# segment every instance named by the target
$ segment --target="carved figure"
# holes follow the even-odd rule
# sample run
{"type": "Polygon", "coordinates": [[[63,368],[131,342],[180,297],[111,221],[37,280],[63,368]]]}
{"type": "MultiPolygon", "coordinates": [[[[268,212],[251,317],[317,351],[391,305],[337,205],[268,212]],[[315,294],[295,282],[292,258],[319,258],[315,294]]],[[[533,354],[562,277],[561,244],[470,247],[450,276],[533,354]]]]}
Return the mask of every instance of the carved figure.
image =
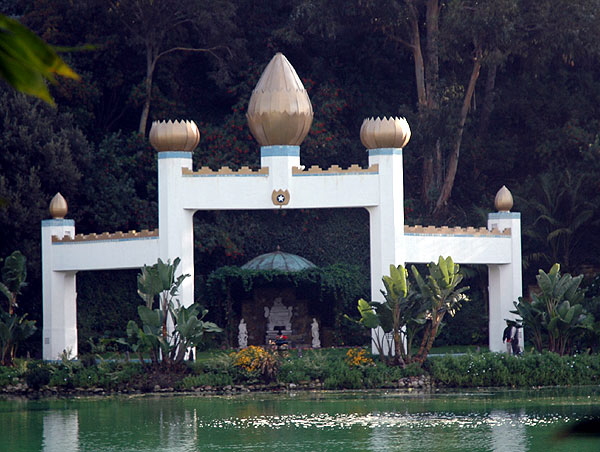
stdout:
{"type": "Polygon", "coordinates": [[[283,305],[281,297],[277,297],[274,301],[272,308],[264,307],[265,316],[268,320],[267,325],[267,331],[274,331],[278,327],[283,327],[283,330],[287,331],[291,331],[291,319],[293,315],[293,307],[287,307],[283,305]]]}
{"type": "Polygon", "coordinates": [[[320,348],[321,346],[319,335],[319,326],[317,321],[314,317],[311,325],[312,343],[312,348],[320,348]]]}
{"type": "Polygon", "coordinates": [[[240,321],[238,329],[239,329],[238,338],[238,340],[239,348],[242,349],[247,347],[248,343],[247,344],[248,338],[247,325],[244,320],[243,317],[240,321]]]}

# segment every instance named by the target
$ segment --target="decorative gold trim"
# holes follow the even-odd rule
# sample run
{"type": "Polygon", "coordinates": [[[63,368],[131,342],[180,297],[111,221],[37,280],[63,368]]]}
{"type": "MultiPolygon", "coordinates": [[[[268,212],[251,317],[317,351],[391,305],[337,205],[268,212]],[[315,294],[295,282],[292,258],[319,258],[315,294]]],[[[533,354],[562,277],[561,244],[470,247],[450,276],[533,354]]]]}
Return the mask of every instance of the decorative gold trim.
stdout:
{"type": "Polygon", "coordinates": [[[288,205],[290,199],[290,195],[288,190],[283,190],[279,189],[281,190],[273,190],[272,197],[272,201],[274,205],[282,206],[287,205],[288,205]]]}
{"type": "Polygon", "coordinates": [[[316,165],[314,165],[307,169],[306,170],[300,167],[292,167],[292,175],[326,174],[330,175],[335,174],[343,174],[360,173],[377,174],[379,170],[378,164],[371,165],[367,168],[363,168],[356,164],[354,164],[346,169],[342,169],[339,165],[333,165],[327,169],[323,169],[316,165]]]}
{"type": "Polygon", "coordinates": [[[257,170],[253,170],[246,166],[242,166],[239,170],[235,171],[226,166],[221,168],[217,171],[213,170],[209,167],[204,166],[199,169],[200,170],[194,171],[186,167],[182,167],[182,175],[187,176],[215,176],[219,175],[234,176],[269,176],[269,167],[264,167],[260,168],[257,170]]]}
{"type": "Polygon", "coordinates": [[[452,227],[444,226],[440,227],[415,225],[416,226],[405,226],[404,229],[405,234],[409,233],[411,234],[434,235],[461,235],[484,236],[511,236],[511,229],[507,228],[502,231],[500,231],[496,228],[489,230],[485,227],[476,228],[472,227],[468,227],[464,228],[460,227],[452,227]]]}
{"type": "Polygon", "coordinates": [[[105,232],[101,234],[92,233],[87,235],[81,234],[77,234],[74,238],[67,236],[60,238],[56,236],[52,236],[52,243],[79,242],[99,241],[108,240],[118,240],[127,239],[146,238],[159,237],[159,229],[149,230],[145,229],[139,232],[134,230],[126,232],[119,231],[112,233],[105,232]]]}

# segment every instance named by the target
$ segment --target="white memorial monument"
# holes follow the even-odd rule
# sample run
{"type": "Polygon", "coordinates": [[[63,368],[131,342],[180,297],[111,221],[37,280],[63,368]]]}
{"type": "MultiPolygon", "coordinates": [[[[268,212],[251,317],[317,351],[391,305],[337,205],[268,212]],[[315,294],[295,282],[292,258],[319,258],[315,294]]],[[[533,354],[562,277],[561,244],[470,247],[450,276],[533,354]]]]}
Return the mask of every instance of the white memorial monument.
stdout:
{"type": "Polygon", "coordinates": [[[489,269],[489,346],[491,351],[503,351],[502,334],[505,318],[512,318],[513,301],[522,295],[520,214],[510,212],[512,197],[505,187],[498,193],[496,203],[499,212],[489,215],[487,228],[464,228],[408,226],[404,225],[403,172],[403,147],[409,142],[410,130],[406,120],[397,118],[366,119],[360,131],[360,137],[368,152],[368,168],[353,165],[345,170],[334,164],[326,170],[315,166],[305,169],[300,160],[300,145],[311,127],[313,112],[308,95],[294,69],[285,57],[278,53],[267,66],[250,99],[247,116],[250,129],[261,146],[260,169],[254,170],[244,166],[236,172],[225,166],[216,172],[207,167],[193,169],[192,153],[199,141],[199,131],[193,122],[153,122],[149,140],[158,152],[158,205],[159,225],[158,230],[76,235],[74,221],[64,218],[67,212],[66,202],[59,194],[53,199],[50,210],[53,218],[42,222],[43,318],[43,359],[55,360],[65,351],[77,356],[76,289],[76,272],[86,270],[139,268],[154,263],[158,260],[181,258],[180,273],[192,275],[184,280],[181,290],[181,302],[187,306],[193,303],[194,257],[193,214],[199,210],[304,209],[329,208],[366,208],[370,217],[371,299],[381,300],[382,276],[388,273],[390,264],[425,263],[436,261],[440,255],[451,256],[457,264],[487,264],[489,269]]]}

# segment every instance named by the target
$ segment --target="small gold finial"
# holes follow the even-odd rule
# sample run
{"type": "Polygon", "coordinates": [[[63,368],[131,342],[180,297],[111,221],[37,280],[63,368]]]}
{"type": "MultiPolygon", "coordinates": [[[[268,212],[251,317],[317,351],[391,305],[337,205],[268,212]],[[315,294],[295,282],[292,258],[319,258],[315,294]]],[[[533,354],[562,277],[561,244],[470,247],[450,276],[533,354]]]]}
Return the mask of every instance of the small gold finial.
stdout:
{"type": "Polygon", "coordinates": [[[495,196],[495,202],[494,200],[495,208],[500,212],[509,212],[513,205],[513,198],[511,193],[506,186],[502,186],[495,196]]]}
{"type": "Polygon", "coordinates": [[[251,133],[261,146],[286,145],[300,145],[310,130],[314,114],[308,94],[294,68],[282,53],[277,53],[266,67],[253,92],[250,99],[246,116],[251,133]]]}
{"type": "Polygon", "coordinates": [[[150,143],[158,152],[169,151],[193,151],[199,143],[200,137],[200,133],[194,121],[153,121],[149,136],[150,143]]]}
{"type": "Polygon", "coordinates": [[[403,148],[409,142],[411,135],[411,130],[405,118],[391,117],[389,119],[385,117],[382,119],[378,118],[368,118],[363,121],[360,132],[360,140],[367,149],[390,148],[403,148]]]}
{"type": "Polygon", "coordinates": [[[49,206],[49,210],[51,215],[54,219],[64,219],[68,211],[68,205],[64,197],[63,197],[59,191],[52,199],[49,206]]]}

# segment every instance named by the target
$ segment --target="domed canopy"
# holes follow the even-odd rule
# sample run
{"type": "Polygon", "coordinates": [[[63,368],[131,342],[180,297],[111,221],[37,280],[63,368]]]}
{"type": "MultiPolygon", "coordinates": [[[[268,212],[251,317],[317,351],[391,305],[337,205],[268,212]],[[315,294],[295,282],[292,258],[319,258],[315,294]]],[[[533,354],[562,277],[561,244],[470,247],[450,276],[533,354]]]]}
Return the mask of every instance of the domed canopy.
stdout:
{"type": "Polygon", "coordinates": [[[249,270],[276,270],[290,272],[295,272],[304,270],[310,268],[316,268],[316,265],[304,258],[297,255],[282,252],[278,247],[277,251],[260,255],[251,260],[242,266],[241,268],[249,270]]]}

